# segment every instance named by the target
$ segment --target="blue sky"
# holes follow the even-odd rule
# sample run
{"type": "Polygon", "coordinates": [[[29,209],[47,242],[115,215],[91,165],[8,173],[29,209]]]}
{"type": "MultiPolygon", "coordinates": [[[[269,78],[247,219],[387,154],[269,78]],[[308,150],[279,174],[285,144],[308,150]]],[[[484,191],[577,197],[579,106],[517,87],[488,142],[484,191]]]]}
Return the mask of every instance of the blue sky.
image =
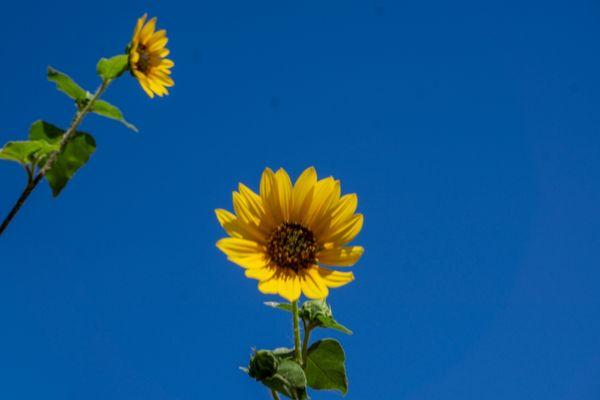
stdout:
{"type": "MultiPolygon", "coordinates": [[[[357,192],[366,223],[356,242],[366,248],[365,256],[355,268],[356,282],[335,291],[331,299],[338,319],[356,331],[353,337],[340,337],[347,351],[351,399],[597,399],[600,395],[600,269],[600,74],[600,8],[597,2],[467,2],[317,1],[128,2],[109,0],[101,2],[13,2],[6,4],[0,32],[3,37],[0,142],[25,137],[29,124],[39,118],[64,126],[71,120],[72,107],[44,78],[46,64],[64,70],[90,90],[97,84],[94,69],[97,58],[118,53],[126,45],[137,17],[147,11],[169,30],[176,85],[169,98],[150,101],[131,78],[120,79],[106,94],[142,132],[137,135],[110,121],[90,116],[83,128],[96,136],[98,151],[56,200],[45,185],[36,191],[0,242],[0,395],[13,399],[267,399],[267,392],[236,369],[246,363],[251,349],[291,345],[289,317],[261,305],[267,298],[213,246],[222,235],[212,210],[231,207],[231,192],[240,180],[255,188],[263,167],[286,167],[294,177],[308,165],[342,180],[343,192],[357,192]]],[[[0,166],[0,210],[6,213],[25,182],[19,167],[3,162],[0,166]]],[[[314,393],[314,399],[336,399],[338,394],[314,393]]]]}

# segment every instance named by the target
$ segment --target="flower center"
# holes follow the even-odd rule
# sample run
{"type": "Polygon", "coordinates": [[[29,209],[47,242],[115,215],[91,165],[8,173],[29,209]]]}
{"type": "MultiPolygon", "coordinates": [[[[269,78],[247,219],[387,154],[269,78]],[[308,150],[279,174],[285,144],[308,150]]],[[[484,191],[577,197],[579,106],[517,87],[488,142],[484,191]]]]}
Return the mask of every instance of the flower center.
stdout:
{"type": "Polygon", "coordinates": [[[139,71],[143,73],[147,73],[150,68],[150,55],[146,49],[146,46],[139,44],[137,50],[139,54],[139,58],[137,62],[136,63],[136,67],[139,71]]]}
{"type": "Polygon", "coordinates": [[[287,222],[278,226],[273,232],[269,238],[267,246],[267,251],[272,261],[279,267],[292,270],[296,272],[308,268],[316,262],[317,243],[312,232],[303,226],[297,223],[288,223],[287,222]]]}

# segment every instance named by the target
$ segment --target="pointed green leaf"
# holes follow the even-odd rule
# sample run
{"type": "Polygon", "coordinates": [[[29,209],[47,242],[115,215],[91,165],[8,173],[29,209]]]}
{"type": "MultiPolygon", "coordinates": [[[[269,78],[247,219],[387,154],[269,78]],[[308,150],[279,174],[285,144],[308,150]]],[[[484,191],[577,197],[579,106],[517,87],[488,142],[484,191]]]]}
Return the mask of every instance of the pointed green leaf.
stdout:
{"type": "Polygon", "coordinates": [[[122,113],[118,108],[107,102],[103,100],[96,100],[92,106],[91,111],[99,115],[112,119],[116,120],[124,124],[128,128],[136,132],[139,130],[133,125],[126,121],[122,113]]]}
{"type": "Polygon", "coordinates": [[[354,333],[353,332],[333,319],[334,318],[329,316],[323,315],[319,315],[316,319],[318,322],[318,326],[322,328],[328,328],[337,330],[347,334],[351,335],[354,333]]]}
{"type": "Polygon", "coordinates": [[[128,56],[124,54],[107,59],[102,57],[97,64],[97,72],[103,80],[111,80],[116,78],[123,74],[128,68],[128,56]]]}
{"type": "Polygon", "coordinates": [[[287,303],[271,302],[264,302],[265,305],[270,307],[279,309],[290,312],[292,311],[291,304],[287,303]]]}
{"type": "Polygon", "coordinates": [[[66,94],[67,96],[76,101],[84,101],[86,98],[86,91],[82,88],[67,75],[49,66],[47,69],[47,78],[56,84],[56,88],[66,94]]]}
{"type": "Polygon", "coordinates": [[[345,367],[345,355],[340,343],[333,339],[323,339],[312,344],[308,351],[305,370],[308,386],[317,390],[338,390],[343,394],[347,394],[348,384],[345,367]]]}
{"type": "Polygon", "coordinates": [[[53,151],[57,150],[58,147],[41,140],[35,140],[31,141],[16,141],[8,142],[0,151],[0,159],[18,162],[23,165],[27,165],[32,163],[36,164],[39,160],[41,158],[53,151]]]}

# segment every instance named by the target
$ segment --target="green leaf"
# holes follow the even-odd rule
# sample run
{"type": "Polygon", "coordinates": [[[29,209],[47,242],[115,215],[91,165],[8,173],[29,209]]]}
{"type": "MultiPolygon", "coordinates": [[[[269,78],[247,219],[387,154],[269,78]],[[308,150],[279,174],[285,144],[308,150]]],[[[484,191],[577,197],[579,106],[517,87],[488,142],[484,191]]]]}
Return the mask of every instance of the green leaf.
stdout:
{"type": "Polygon", "coordinates": [[[292,311],[291,304],[287,303],[271,302],[264,302],[265,305],[270,307],[279,309],[290,312],[292,311]]]}
{"type": "Polygon", "coordinates": [[[344,362],[345,362],[345,355],[340,343],[333,339],[324,339],[314,343],[308,350],[306,364],[306,375],[308,386],[317,390],[338,390],[343,394],[347,394],[348,384],[344,362]]]}
{"type": "Polygon", "coordinates": [[[53,151],[57,150],[58,147],[41,140],[33,140],[31,141],[18,141],[8,142],[0,151],[0,159],[18,162],[23,165],[37,164],[41,158],[53,151]]]}
{"type": "Polygon", "coordinates": [[[101,77],[104,81],[115,79],[124,73],[128,68],[128,56],[124,54],[107,59],[102,57],[97,64],[97,72],[101,77]]]}
{"type": "MultiPolygon", "coordinates": [[[[45,177],[49,184],[55,197],[59,194],[78,169],[82,167],[89,159],[96,147],[95,141],[92,136],[86,133],[76,132],[71,138],[61,153],[46,174],[45,177]]],[[[38,120],[32,124],[29,133],[30,140],[41,140],[55,146],[57,150],[65,131],[51,124],[44,121],[38,120]]],[[[40,163],[45,162],[43,159],[40,163]]]]}
{"type": "Polygon", "coordinates": [[[49,66],[47,69],[47,76],[48,80],[53,82],[56,84],[56,88],[64,93],[69,97],[77,102],[85,100],[87,95],[86,91],[82,88],[67,75],[49,66]]]}
{"type": "Polygon", "coordinates": [[[124,124],[128,128],[136,132],[139,130],[133,125],[126,121],[122,113],[118,108],[107,102],[103,100],[96,100],[92,106],[91,111],[99,115],[112,119],[116,120],[124,124]]]}
{"type": "Polygon", "coordinates": [[[51,188],[54,197],[58,196],[62,190],[78,169],[85,165],[96,148],[96,144],[94,138],[89,134],[80,132],[76,132],[68,142],[63,151],[58,157],[46,174],[45,176],[51,188]]]}
{"type": "Polygon", "coordinates": [[[262,381],[266,386],[292,399],[298,400],[302,400],[307,398],[305,389],[307,382],[304,372],[300,366],[296,362],[289,360],[283,360],[280,362],[276,373],[270,377],[263,380],[262,381]]]}
{"type": "Polygon", "coordinates": [[[61,140],[64,133],[64,130],[42,120],[36,120],[31,126],[29,132],[29,140],[42,140],[47,142],[51,144],[59,144],[61,140]]]}

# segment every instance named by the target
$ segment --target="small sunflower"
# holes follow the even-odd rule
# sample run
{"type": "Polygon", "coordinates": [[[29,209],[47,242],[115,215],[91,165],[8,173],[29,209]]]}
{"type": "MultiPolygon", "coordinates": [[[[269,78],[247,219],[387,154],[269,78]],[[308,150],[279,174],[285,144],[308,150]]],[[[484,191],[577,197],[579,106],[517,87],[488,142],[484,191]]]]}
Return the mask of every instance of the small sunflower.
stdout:
{"type": "Polygon", "coordinates": [[[156,16],[146,23],[147,14],[144,14],[137,23],[129,50],[129,60],[130,70],[150,98],[153,98],[155,94],[162,97],[164,95],[169,93],[166,87],[171,87],[175,84],[170,76],[170,70],[174,65],[174,61],[164,58],[169,54],[169,50],[165,47],[168,41],[166,34],[166,30],[155,31],[156,25],[156,16]]]}
{"type": "Polygon", "coordinates": [[[316,170],[312,166],[303,172],[293,185],[285,170],[279,169],[276,173],[268,168],[262,174],[259,195],[240,182],[238,192],[233,192],[233,205],[235,214],[223,209],[216,209],[217,219],[230,237],[219,240],[216,245],[230,260],[244,268],[246,277],[259,280],[258,289],[264,294],[277,294],[290,301],[298,300],[302,292],[307,298],[320,299],[327,297],[330,288],[341,287],[354,279],[352,272],[343,272],[326,268],[319,265],[346,267],[354,265],[362,255],[364,250],[362,246],[346,246],[361,230],[363,223],[363,214],[354,214],[358,203],[356,194],[341,195],[340,182],[332,177],[318,180],[316,170]]]}

